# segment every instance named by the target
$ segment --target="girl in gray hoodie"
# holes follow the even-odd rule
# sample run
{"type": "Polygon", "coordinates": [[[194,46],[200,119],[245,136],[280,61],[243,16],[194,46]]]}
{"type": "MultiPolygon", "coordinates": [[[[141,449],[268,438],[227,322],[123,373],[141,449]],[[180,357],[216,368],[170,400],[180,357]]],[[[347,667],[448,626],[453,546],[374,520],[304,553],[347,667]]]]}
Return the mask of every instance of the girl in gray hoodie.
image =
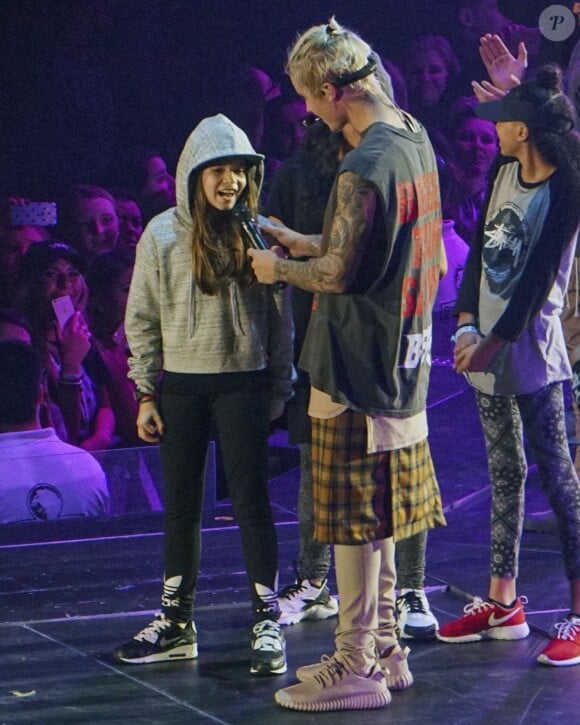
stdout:
{"type": "Polygon", "coordinates": [[[292,321],[287,291],[256,283],[245,252],[247,244],[232,211],[241,201],[255,216],[263,172],[263,157],[254,151],[245,133],[222,114],[202,120],[186,141],[177,166],[176,183],[177,205],[153,218],[139,241],[126,315],[126,333],[131,352],[129,376],[136,382],[139,405],[137,428],[140,439],[152,443],[159,442],[165,489],[164,581],[160,615],[114,653],[118,661],[128,663],[156,662],[197,657],[197,636],[192,614],[201,550],[201,520],[206,452],[213,422],[219,438],[228,489],[241,534],[243,555],[249,580],[255,623],[252,630],[252,674],[280,674],[286,671],[284,638],[277,622],[279,614],[276,597],[278,560],[277,541],[267,489],[267,460],[269,421],[281,415],[285,401],[291,397],[293,376],[292,321]]]}

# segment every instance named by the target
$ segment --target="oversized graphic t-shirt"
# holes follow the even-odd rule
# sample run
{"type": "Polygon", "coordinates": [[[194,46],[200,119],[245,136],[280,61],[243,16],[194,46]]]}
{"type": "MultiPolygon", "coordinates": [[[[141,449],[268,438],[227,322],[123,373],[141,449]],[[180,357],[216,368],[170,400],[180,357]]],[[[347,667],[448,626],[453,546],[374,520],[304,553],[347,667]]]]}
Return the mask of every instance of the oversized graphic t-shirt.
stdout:
{"type": "MultiPolygon", "coordinates": [[[[551,204],[549,183],[526,184],[519,177],[519,164],[515,162],[503,165],[496,178],[487,209],[482,248],[482,263],[479,294],[479,326],[484,335],[489,333],[508,305],[517,285],[526,284],[527,278],[532,276],[530,253],[538,243],[551,204]]],[[[573,245],[569,244],[564,253],[556,279],[541,309],[515,342],[507,342],[493,360],[488,372],[467,374],[470,383],[484,393],[509,395],[531,393],[548,384],[569,378],[571,374],[560,319],[574,251],[573,245]]]]}

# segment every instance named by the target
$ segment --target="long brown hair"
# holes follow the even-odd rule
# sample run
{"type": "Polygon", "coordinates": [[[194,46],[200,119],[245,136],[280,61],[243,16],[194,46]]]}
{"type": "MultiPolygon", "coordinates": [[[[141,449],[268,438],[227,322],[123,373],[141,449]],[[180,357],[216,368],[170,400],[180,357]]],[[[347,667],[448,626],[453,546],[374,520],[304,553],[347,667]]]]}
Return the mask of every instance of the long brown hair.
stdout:
{"type": "MultiPolygon", "coordinates": [[[[241,287],[247,288],[256,282],[246,253],[247,245],[242,237],[239,225],[232,215],[214,210],[206,199],[201,182],[201,170],[197,170],[190,176],[189,185],[190,208],[192,223],[192,266],[196,282],[202,292],[209,295],[216,295],[224,280],[235,279],[241,287]]],[[[240,199],[247,205],[254,217],[257,213],[259,189],[257,179],[257,171],[255,166],[246,167],[247,184],[240,199]]]]}

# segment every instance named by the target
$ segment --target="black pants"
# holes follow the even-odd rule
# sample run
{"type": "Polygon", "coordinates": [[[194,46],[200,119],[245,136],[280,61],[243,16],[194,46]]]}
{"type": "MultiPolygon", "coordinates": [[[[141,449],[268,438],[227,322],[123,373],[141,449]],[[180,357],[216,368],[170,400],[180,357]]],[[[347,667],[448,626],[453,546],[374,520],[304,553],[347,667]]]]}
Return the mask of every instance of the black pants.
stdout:
{"type": "Polygon", "coordinates": [[[252,605],[257,608],[261,602],[255,587],[256,582],[274,590],[276,585],[278,564],[277,540],[268,493],[269,378],[266,371],[200,375],[165,372],[161,388],[160,411],[166,427],[160,448],[165,490],[165,532],[164,555],[165,567],[162,609],[166,616],[176,621],[186,621],[192,617],[193,606],[201,553],[201,517],[204,489],[204,467],[211,423],[215,426],[221,448],[227,487],[241,534],[243,555],[250,586],[252,605]]]}

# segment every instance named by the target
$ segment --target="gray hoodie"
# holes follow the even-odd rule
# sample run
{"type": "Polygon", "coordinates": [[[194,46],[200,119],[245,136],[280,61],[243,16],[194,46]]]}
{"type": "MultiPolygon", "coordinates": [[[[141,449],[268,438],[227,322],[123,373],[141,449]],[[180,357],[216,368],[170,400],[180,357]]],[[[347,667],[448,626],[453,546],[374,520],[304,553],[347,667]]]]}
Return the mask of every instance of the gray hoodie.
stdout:
{"type": "Polygon", "coordinates": [[[293,329],[288,291],[260,284],[243,289],[233,280],[223,284],[215,296],[204,294],[198,288],[192,272],[191,249],[192,227],[188,196],[188,181],[191,174],[212,161],[232,157],[243,157],[255,164],[261,173],[263,157],[255,153],[245,133],[224,116],[220,115],[202,120],[187,139],[178,161],[176,177],[176,206],[154,217],[147,226],[138,244],[125,321],[127,338],[131,352],[129,376],[141,391],[151,393],[155,391],[161,369],[173,372],[202,374],[260,370],[267,367],[271,373],[273,401],[286,401],[292,397],[292,383],[294,378],[292,341],[293,329]]]}

